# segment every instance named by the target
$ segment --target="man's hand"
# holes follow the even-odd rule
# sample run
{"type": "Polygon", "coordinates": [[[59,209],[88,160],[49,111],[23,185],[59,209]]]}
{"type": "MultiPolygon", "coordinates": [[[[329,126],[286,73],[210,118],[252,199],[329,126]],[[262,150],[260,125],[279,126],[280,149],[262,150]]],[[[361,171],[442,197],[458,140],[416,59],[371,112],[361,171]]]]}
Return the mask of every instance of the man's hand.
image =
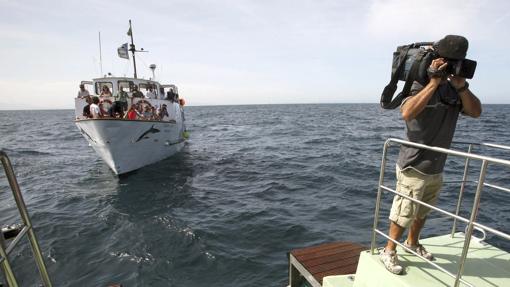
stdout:
{"type": "Polygon", "coordinates": [[[428,71],[431,77],[430,81],[438,85],[443,79],[444,70],[448,64],[445,60],[444,58],[437,58],[432,61],[428,71]]]}
{"type": "MultiPolygon", "coordinates": [[[[480,102],[478,98],[468,89],[464,89],[464,90],[458,93],[461,99],[462,105],[462,112],[466,115],[476,118],[480,116],[482,111],[480,102]]],[[[451,84],[454,88],[458,90],[466,86],[466,80],[467,79],[451,75],[448,78],[451,84]]]]}
{"type": "Polygon", "coordinates": [[[447,78],[451,81],[450,82],[455,89],[459,89],[463,87],[464,87],[465,83],[466,83],[466,79],[461,77],[451,75],[447,78]]]}

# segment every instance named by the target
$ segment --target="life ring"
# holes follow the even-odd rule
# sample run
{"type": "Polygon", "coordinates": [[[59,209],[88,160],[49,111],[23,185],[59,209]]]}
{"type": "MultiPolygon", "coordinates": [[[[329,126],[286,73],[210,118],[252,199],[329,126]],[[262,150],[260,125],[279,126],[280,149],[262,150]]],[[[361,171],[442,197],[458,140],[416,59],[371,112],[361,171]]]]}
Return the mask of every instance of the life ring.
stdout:
{"type": "Polygon", "coordinates": [[[99,105],[100,111],[103,116],[108,115],[109,113],[109,109],[110,109],[112,105],[112,101],[108,99],[102,99],[99,105]],[[104,107],[104,103],[106,103],[108,104],[107,108],[104,107]]]}
{"type": "Polygon", "coordinates": [[[142,105],[142,106],[145,110],[145,106],[149,106],[152,110],[152,106],[153,107],[150,102],[144,99],[142,99],[133,104],[137,104],[142,105]]]}

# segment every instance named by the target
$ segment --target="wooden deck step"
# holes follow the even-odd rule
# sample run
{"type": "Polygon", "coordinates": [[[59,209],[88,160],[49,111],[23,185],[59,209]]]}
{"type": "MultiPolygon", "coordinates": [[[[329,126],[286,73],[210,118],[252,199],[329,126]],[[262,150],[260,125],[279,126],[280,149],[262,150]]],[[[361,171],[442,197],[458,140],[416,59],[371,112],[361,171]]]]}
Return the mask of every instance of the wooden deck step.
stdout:
{"type": "Polygon", "coordinates": [[[309,247],[292,250],[289,255],[289,284],[291,287],[300,286],[304,278],[312,286],[317,287],[322,286],[322,280],[324,276],[353,274],[356,273],[360,252],[369,248],[356,243],[348,242],[333,242],[309,247]]]}

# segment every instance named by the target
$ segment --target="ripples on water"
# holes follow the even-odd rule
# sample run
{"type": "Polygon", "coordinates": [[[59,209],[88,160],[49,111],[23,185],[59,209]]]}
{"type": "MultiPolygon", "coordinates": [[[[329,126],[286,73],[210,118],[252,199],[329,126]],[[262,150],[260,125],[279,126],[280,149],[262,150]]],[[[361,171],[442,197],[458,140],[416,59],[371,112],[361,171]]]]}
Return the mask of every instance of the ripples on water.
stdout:
{"type": "MultiPolygon", "coordinates": [[[[290,249],[337,240],[348,240],[368,244],[383,142],[390,136],[403,137],[403,125],[396,111],[381,111],[377,105],[283,105],[259,106],[187,107],[187,116],[191,139],[183,151],[174,157],[119,178],[114,175],[86,143],[72,122],[72,111],[0,111],[0,147],[7,151],[13,163],[55,286],[105,286],[111,283],[122,283],[126,286],[283,286],[287,283],[287,253],[290,249]]],[[[510,106],[486,106],[483,117],[479,120],[462,118],[459,122],[456,140],[483,141],[507,144],[510,138],[508,127],[510,106]]],[[[510,196],[487,189],[482,198],[480,221],[510,233],[510,196]]],[[[37,283],[35,266],[30,260],[30,250],[24,241],[24,249],[17,249],[13,254],[15,270],[23,286],[33,286],[37,283]]],[[[3,173],[0,178],[0,224],[13,223],[17,218],[3,173]]],[[[423,232],[425,236],[443,234],[449,231],[449,222],[434,214],[423,232]]],[[[450,185],[441,193],[440,206],[453,211],[456,202],[457,186],[450,185]]],[[[458,179],[464,162],[449,159],[446,179],[458,179]]],[[[492,168],[489,180],[510,186],[508,172],[492,168]]],[[[490,242],[509,251],[510,244],[491,236],[490,242]]],[[[391,184],[394,171],[394,157],[388,166],[387,182],[391,184]]],[[[387,216],[391,196],[386,195],[382,216],[387,216]]],[[[466,216],[473,196],[468,195],[463,205],[466,216]]],[[[472,164],[473,170],[480,166],[472,164]]]]}

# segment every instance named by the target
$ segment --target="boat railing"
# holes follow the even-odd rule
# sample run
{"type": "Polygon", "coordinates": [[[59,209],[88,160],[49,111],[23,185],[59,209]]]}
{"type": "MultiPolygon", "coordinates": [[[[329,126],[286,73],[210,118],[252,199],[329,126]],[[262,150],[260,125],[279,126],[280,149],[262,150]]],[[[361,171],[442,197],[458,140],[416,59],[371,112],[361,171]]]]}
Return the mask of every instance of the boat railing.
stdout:
{"type": "Polygon", "coordinates": [[[475,229],[484,233],[484,237],[486,231],[505,239],[510,240],[510,235],[491,227],[476,222],[477,217],[480,204],[481,194],[484,187],[488,187],[503,191],[510,192],[509,189],[493,184],[486,183],[485,180],[488,165],[501,165],[506,167],[510,167],[510,161],[493,157],[475,154],[471,151],[475,145],[507,150],[510,150],[510,147],[501,145],[485,143],[478,144],[470,143],[461,143],[468,145],[468,151],[466,152],[430,146],[394,138],[389,138],[384,145],[380,173],[372,234],[371,243],[371,253],[375,254],[377,249],[376,242],[377,233],[382,236],[398,245],[407,251],[417,256],[431,265],[455,279],[454,286],[456,287],[463,283],[469,286],[474,286],[462,278],[465,263],[473,233],[475,229]],[[418,254],[401,243],[391,238],[385,233],[378,229],[379,215],[380,211],[382,192],[384,191],[391,192],[418,204],[429,208],[454,219],[451,236],[455,233],[456,227],[458,221],[466,223],[464,244],[458,266],[457,273],[453,273],[418,254]],[[436,152],[458,157],[465,158],[465,163],[464,172],[455,213],[450,212],[431,205],[401,193],[384,185],[384,177],[386,166],[388,149],[392,146],[399,146],[404,145],[436,152]],[[469,163],[474,160],[481,161],[480,171],[477,180],[471,181],[477,185],[474,201],[469,218],[459,216],[465,185],[468,181],[469,163]]]}
{"type": "MultiPolygon", "coordinates": [[[[459,215],[466,183],[473,183],[478,184],[478,180],[468,180],[468,174],[469,170],[470,158],[466,158],[465,161],[464,170],[462,179],[460,183],[461,184],[456,207],[455,215],[459,215]]],[[[468,145],[467,153],[473,153],[473,146],[485,147],[503,150],[510,151],[510,147],[508,146],[498,144],[486,143],[480,143],[458,142],[454,142],[455,144],[468,145]]],[[[483,185],[498,190],[510,193],[510,189],[504,187],[488,183],[483,181],[483,185]]],[[[451,233],[451,237],[453,237],[456,231],[457,227],[457,218],[454,218],[451,233]]],[[[478,230],[483,233],[483,240],[486,236],[484,230],[474,227],[478,230]]]]}
{"type": "Polygon", "coordinates": [[[0,159],[8,181],[22,221],[17,232],[11,232],[10,245],[6,245],[7,236],[5,231],[0,232],[0,266],[4,274],[5,279],[9,287],[17,287],[18,285],[16,278],[12,270],[10,262],[8,257],[11,252],[24,236],[27,235],[33,252],[34,259],[38,267],[40,276],[45,287],[50,287],[52,286],[43,258],[30,218],[29,214],[24,201],[15,175],[10,160],[4,151],[0,150],[0,159]]]}

